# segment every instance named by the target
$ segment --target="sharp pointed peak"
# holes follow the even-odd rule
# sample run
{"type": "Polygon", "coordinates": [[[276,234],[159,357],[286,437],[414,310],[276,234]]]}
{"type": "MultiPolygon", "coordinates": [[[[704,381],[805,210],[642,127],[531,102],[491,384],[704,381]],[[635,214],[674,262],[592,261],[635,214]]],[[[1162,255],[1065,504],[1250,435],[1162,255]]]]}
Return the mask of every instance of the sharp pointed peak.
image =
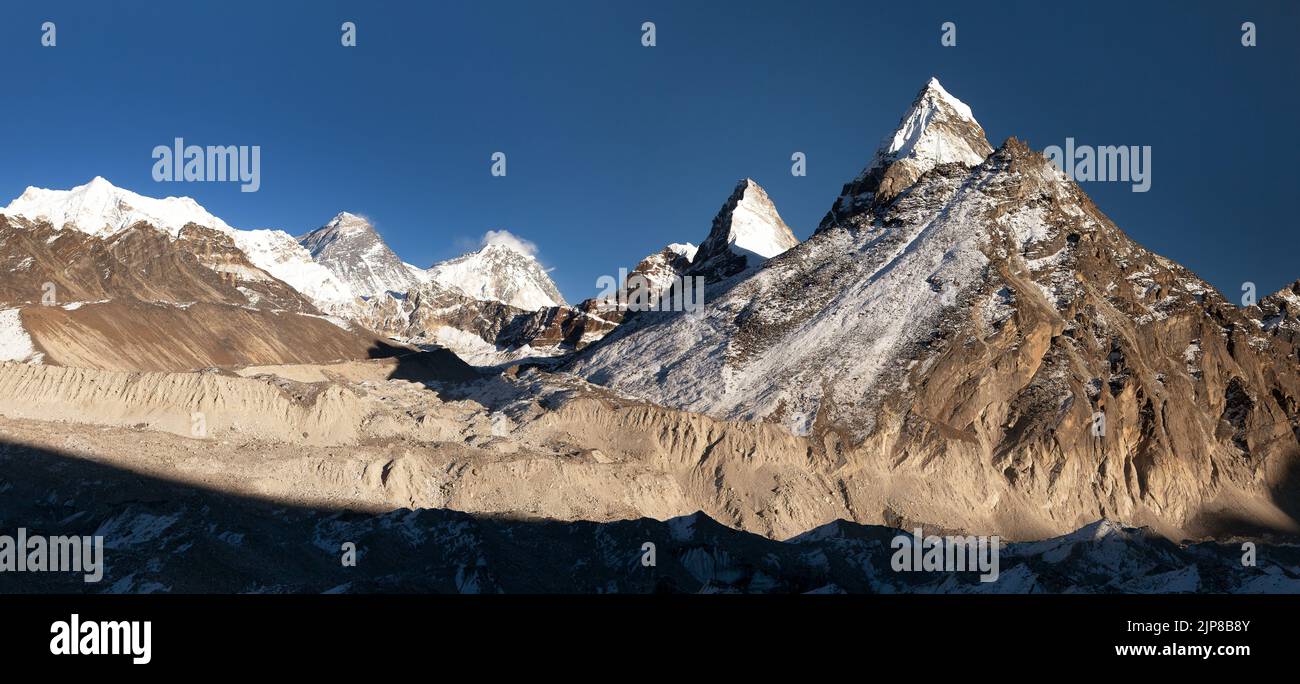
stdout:
{"type": "Polygon", "coordinates": [[[732,193],[726,204],[729,206],[742,201],[746,201],[757,199],[771,203],[768,192],[757,182],[751,178],[746,177],[737,181],[732,193]]]}
{"type": "Polygon", "coordinates": [[[962,118],[970,121],[975,122],[972,110],[967,104],[947,91],[936,77],[932,76],[920,90],[912,107],[920,106],[921,102],[927,99],[932,99],[943,102],[962,118]]]}
{"type": "Polygon", "coordinates": [[[374,232],[374,228],[372,223],[366,216],[345,211],[340,211],[328,222],[320,229],[344,230],[350,232],[364,232],[362,231],[374,232]]]}
{"type": "Polygon", "coordinates": [[[780,216],[774,203],[763,188],[749,177],[739,179],[734,189],[713,220],[709,234],[698,248],[692,263],[701,264],[722,256],[723,263],[721,269],[726,277],[746,268],[754,266],[798,244],[798,240],[780,216]]]}
{"type": "Polygon", "coordinates": [[[937,164],[957,161],[969,166],[977,165],[993,150],[969,106],[946,91],[933,76],[919,93],[893,133],[883,140],[872,161],[860,178],[865,177],[871,170],[883,167],[899,159],[912,158],[927,168],[937,164]]]}
{"type": "Polygon", "coordinates": [[[823,230],[850,214],[896,196],[935,166],[954,163],[970,168],[982,163],[994,150],[968,105],[950,94],[935,77],[931,77],[921,89],[893,133],[882,140],[870,162],[854,180],[848,183],[818,230],[823,230]]]}

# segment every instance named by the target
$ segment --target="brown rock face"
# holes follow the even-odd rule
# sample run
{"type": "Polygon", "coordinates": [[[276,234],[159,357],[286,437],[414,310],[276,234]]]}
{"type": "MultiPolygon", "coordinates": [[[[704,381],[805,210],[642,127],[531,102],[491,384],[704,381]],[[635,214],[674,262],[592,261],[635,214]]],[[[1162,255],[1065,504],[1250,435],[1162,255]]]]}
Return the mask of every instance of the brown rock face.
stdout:
{"type": "Polygon", "coordinates": [[[619,310],[603,311],[598,300],[588,299],[573,307],[550,307],[516,316],[497,336],[496,343],[508,347],[517,347],[527,344],[533,347],[546,347],[555,346],[572,350],[581,349],[602,337],[619,324],[624,314],[619,310]]]}
{"type": "Polygon", "coordinates": [[[0,303],[21,308],[21,323],[48,364],[119,370],[179,370],[255,364],[314,363],[366,358],[392,347],[364,330],[348,330],[319,316],[319,311],[297,291],[252,265],[227,234],[190,224],[175,239],[143,222],[105,238],[0,215],[0,262],[6,266],[6,277],[0,281],[0,303]]]}
{"type": "Polygon", "coordinates": [[[22,322],[48,364],[108,370],[180,371],[219,367],[331,362],[391,355],[404,349],[362,329],[346,330],[320,317],[289,312],[202,303],[183,308],[129,299],[106,302],[87,304],[71,311],[60,307],[33,306],[22,309],[22,322]]]}
{"type": "Polygon", "coordinates": [[[1287,346],[1264,336],[1247,316],[1189,271],[1138,246],[1096,209],[1074,184],[1059,182],[1049,161],[1012,140],[989,161],[1013,174],[987,220],[992,224],[1031,205],[1051,231],[1026,246],[1012,231],[996,231],[985,249],[990,262],[978,280],[962,290],[957,307],[938,320],[932,356],[903,376],[913,391],[895,393],[884,405],[893,416],[892,425],[868,440],[898,464],[970,453],[1003,478],[1009,494],[1044,505],[1054,517],[1077,520],[1110,516],[1185,530],[1214,531],[1221,525],[1247,523],[1288,528],[1294,525],[1293,473],[1300,455],[1295,406],[1300,374],[1287,346]]]}
{"type": "Polygon", "coordinates": [[[73,230],[56,230],[47,223],[33,223],[0,215],[0,264],[7,264],[5,277],[0,283],[0,303],[40,303],[52,283],[53,304],[123,298],[181,304],[200,302],[271,308],[309,313],[320,313],[312,304],[292,288],[252,265],[226,234],[191,224],[182,229],[176,240],[143,222],[105,238],[73,230]]]}

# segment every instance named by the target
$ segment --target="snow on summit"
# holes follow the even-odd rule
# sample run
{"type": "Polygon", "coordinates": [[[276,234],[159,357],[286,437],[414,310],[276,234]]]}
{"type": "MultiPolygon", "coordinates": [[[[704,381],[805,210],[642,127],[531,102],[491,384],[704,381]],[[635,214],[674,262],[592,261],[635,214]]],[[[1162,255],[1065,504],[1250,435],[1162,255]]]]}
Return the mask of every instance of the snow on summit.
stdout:
{"type": "Polygon", "coordinates": [[[417,276],[389,248],[366,218],[346,212],[341,212],[325,225],[299,239],[299,243],[310,252],[314,260],[327,268],[350,288],[355,295],[368,297],[381,295],[391,292],[403,293],[420,284],[417,276]]]}
{"type": "Polygon", "coordinates": [[[738,184],[735,205],[729,207],[729,214],[725,219],[725,241],[733,251],[738,250],[765,258],[776,256],[799,242],[782,219],[763,188],[750,179],[744,179],[738,184]]]}
{"type": "MultiPolygon", "coordinates": [[[[640,399],[726,419],[763,419],[779,422],[797,434],[807,434],[819,417],[860,429],[873,425],[876,400],[890,389],[900,367],[904,368],[946,306],[939,293],[946,284],[976,282],[989,262],[982,249],[991,239],[982,225],[1006,178],[998,168],[976,163],[982,183],[964,184],[971,171],[956,169],[926,177],[925,187],[888,205],[890,213],[878,213],[872,204],[882,180],[897,183],[893,196],[910,186],[940,158],[923,156],[920,143],[961,138],[964,146],[946,143],[964,166],[988,146],[968,110],[932,81],[916,97],[897,134],[888,140],[865,173],[845,188],[851,199],[862,194],[862,202],[836,201],[841,216],[807,242],[778,243],[783,259],[765,262],[733,286],[709,295],[705,316],[666,317],[618,332],[575,360],[571,367],[578,375],[640,399]]],[[[789,234],[762,189],[747,179],[741,182],[714,222],[714,229],[698,252],[692,273],[732,245],[763,246],[752,238],[789,234]]],[[[740,272],[730,268],[720,274],[727,277],[740,272]]]]}
{"type": "Polygon", "coordinates": [[[479,300],[495,300],[526,310],[566,305],[564,298],[534,255],[536,246],[505,231],[489,231],[480,250],[432,265],[426,272],[429,279],[479,300]]]}
{"type": "Polygon", "coordinates": [[[332,275],[327,269],[313,261],[310,254],[285,232],[278,230],[239,230],[213,215],[190,197],[151,198],[116,186],[102,177],[97,176],[86,184],[66,190],[53,190],[30,187],[0,212],[34,221],[47,221],[58,230],[75,230],[102,237],[110,236],[142,221],[176,238],[186,224],[192,223],[228,234],[253,264],[307,296],[318,308],[331,313],[346,311],[354,297],[349,288],[332,275]]]}
{"type": "Polygon", "coordinates": [[[407,291],[433,280],[481,300],[495,300],[530,310],[565,304],[563,297],[535,257],[536,245],[505,230],[490,231],[483,237],[483,249],[422,270],[404,263],[391,251],[363,216],[341,211],[329,223],[298,240],[279,229],[245,230],[234,228],[188,197],[151,198],[116,186],[99,176],[85,184],[64,191],[30,187],[0,213],[33,221],[47,221],[58,230],[75,230],[106,238],[142,221],[175,238],[189,222],[228,234],[253,265],[293,287],[326,313],[345,315],[354,313],[357,297],[407,291]]]}
{"type": "Polygon", "coordinates": [[[886,138],[867,170],[894,161],[907,158],[929,166],[946,163],[959,162],[967,166],[974,166],[983,161],[992,151],[969,106],[948,93],[936,78],[932,78],[922,90],[892,137],[886,138]],[[959,124],[979,130],[978,136],[968,135],[969,130],[953,131],[959,124]]]}
{"type": "Polygon", "coordinates": [[[187,222],[224,231],[234,230],[228,225],[188,197],[149,198],[115,186],[103,177],[97,176],[87,183],[67,190],[58,190],[29,187],[0,213],[36,221],[47,221],[57,229],[71,228],[95,235],[106,236],[123,230],[138,222],[144,221],[175,236],[187,222]]]}
{"type": "Polygon", "coordinates": [[[701,244],[693,258],[690,273],[702,274],[711,279],[724,278],[756,266],[798,244],[798,240],[780,216],[774,204],[764,189],[751,179],[746,178],[739,181],[713,221],[709,235],[701,244]]]}
{"type": "Polygon", "coordinates": [[[874,203],[887,202],[936,166],[954,163],[970,168],[981,163],[994,151],[969,106],[946,91],[936,78],[931,78],[917,95],[893,134],[883,139],[870,162],[854,180],[844,186],[841,195],[818,229],[823,231],[846,216],[862,211],[874,203]]]}

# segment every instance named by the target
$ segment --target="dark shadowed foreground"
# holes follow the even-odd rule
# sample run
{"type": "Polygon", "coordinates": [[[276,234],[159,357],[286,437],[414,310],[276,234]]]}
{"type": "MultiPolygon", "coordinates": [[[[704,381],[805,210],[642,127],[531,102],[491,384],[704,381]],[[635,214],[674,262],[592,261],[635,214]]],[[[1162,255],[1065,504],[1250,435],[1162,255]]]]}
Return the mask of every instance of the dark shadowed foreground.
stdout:
{"type": "Polygon", "coordinates": [[[80,573],[0,572],[0,590],[6,593],[271,592],[439,592],[453,593],[860,592],[1300,592],[1300,549],[1284,544],[1257,546],[1258,567],[1242,567],[1240,544],[1204,543],[1181,546],[1145,532],[1102,521],[1060,538],[1003,546],[997,582],[981,583],[976,572],[894,572],[890,542],[899,530],[837,521],[783,542],[728,528],[699,513],[662,522],[648,519],[605,523],[528,521],[473,516],[449,510],[399,510],[380,515],[286,506],[149,477],[53,451],[0,443],[0,534],[15,536],[21,526],[30,535],[104,535],[105,577],[98,584],[83,584],[80,573]],[[345,542],[356,544],[357,564],[347,568],[341,563],[345,542]],[[654,545],[654,566],[645,565],[647,542],[654,545]]]}

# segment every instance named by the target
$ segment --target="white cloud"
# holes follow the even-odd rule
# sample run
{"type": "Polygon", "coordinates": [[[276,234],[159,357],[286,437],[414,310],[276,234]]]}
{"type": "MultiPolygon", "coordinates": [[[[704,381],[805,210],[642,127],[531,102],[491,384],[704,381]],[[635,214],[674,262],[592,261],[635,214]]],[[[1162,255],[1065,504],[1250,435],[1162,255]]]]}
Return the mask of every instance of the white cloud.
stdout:
{"type": "Polygon", "coordinates": [[[535,243],[519,237],[504,229],[502,230],[488,230],[480,240],[480,247],[492,244],[501,244],[531,257],[536,257],[538,249],[535,243]]]}

